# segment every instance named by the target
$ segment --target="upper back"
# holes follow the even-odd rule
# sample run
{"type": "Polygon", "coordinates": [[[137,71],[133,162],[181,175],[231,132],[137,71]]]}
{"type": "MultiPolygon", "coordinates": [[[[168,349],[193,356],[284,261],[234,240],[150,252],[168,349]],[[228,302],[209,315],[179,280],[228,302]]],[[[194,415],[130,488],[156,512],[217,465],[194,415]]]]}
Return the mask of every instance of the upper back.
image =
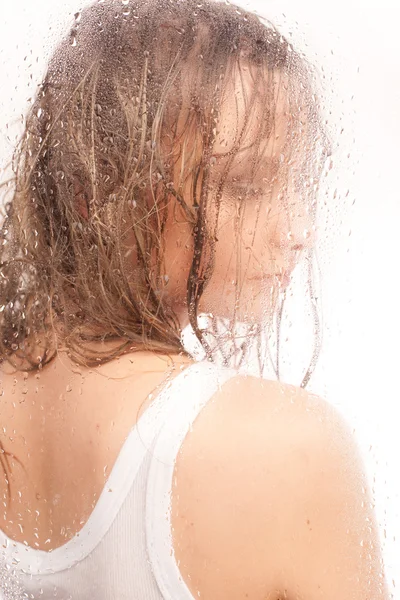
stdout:
{"type": "MultiPolygon", "coordinates": [[[[78,533],[93,511],[128,434],[150,406],[165,382],[172,379],[167,362],[145,363],[126,357],[97,369],[86,369],[74,366],[65,355],[61,355],[39,373],[14,372],[4,364],[2,368],[2,381],[0,441],[8,459],[2,463],[8,479],[0,471],[0,493],[3,498],[1,519],[3,531],[10,538],[44,550],[51,550],[65,543],[78,533]]],[[[241,449],[243,459],[252,448],[246,447],[246,429],[257,424],[265,429],[266,443],[276,431],[277,423],[286,421],[275,412],[284,409],[287,386],[250,377],[235,377],[220,389],[213,400],[203,407],[181,448],[177,468],[189,464],[188,470],[198,482],[206,474],[201,471],[202,464],[211,464],[222,451],[227,452],[230,445],[241,449]],[[234,427],[243,429],[236,440],[232,438],[234,427]],[[206,463],[199,462],[199,456],[205,457],[206,463]]],[[[235,471],[238,464],[234,457],[225,457],[234,463],[225,465],[224,472],[236,479],[235,471]]],[[[173,378],[187,365],[187,361],[177,359],[173,378]]],[[[184,499],[184,490],[178,490],[178,495],[184,499]]],[[[290,417],[284,426],[290,427],[290,417]]]]}
{"type": "Polygon", "coordinates": [[[152,357],[145,361],[139,356],[124,356],[93,370],[74,365],[63,352],[54,361],[37,373],[12,373],[11,367],[2,364],[2,381],[0,441],[8,456],[5,464],[9,486],[4,479],[0,464],[0,495],[5,498],[0,510],[1,526],[9,537],[37,548],[51,550],[65,543],[78,533],[93,511],[128,434],[146,411],[166,382],[176,376],[188,361],[177,356],[173,363],[166,357],[152,357]],[[7,502],[8,487],[11,495],[7,502]]]}

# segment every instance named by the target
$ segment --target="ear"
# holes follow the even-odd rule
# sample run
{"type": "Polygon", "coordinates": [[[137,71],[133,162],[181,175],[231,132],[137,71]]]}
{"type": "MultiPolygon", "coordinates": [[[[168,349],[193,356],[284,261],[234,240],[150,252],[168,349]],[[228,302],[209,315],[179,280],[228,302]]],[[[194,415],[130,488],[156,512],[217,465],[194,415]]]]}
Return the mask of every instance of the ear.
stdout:
{"type": "Polygon", "coordinates": [[[74,176],[73,185],[75,207],[79,214],[86,220],[88,219],[89,215],[89,208],[87,200],[87,195],[80,179],[76,176],[74,176]]]}

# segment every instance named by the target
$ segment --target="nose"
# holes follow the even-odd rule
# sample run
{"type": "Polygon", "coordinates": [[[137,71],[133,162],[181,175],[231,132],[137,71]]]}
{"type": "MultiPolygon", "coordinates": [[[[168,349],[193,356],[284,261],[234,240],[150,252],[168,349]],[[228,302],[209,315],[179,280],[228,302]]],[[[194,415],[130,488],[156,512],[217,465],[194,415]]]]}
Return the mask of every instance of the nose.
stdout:
{"type": "Polygon", "coordinates": [[[293,223],[291,227],[279,225],[272,229],[270,239],[270,243],[277,248],[285,252],[293,252],[313,248],[317,240],[317,234],[315,228],[311,225],[305,226],[301,223],[293,223]]]}

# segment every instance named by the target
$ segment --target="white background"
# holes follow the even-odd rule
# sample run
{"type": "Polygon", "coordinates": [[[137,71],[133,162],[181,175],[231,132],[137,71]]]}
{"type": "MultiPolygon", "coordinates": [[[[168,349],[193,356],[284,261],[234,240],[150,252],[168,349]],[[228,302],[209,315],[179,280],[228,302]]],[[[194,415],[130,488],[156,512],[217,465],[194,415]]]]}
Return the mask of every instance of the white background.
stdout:
{"type": "MultiPolygon", "coordinates": [[[[321,357],[308,389],[320,394],[338,407],[353,424],[363,455],[375,501],[389,586],[394,598],[400,599],[400,469],[396,460],[400,453],[399,416],[400,393],[397,388],[400,354],[397,343],[400,322],[398,316],[399,293],[398,244],[400,211],[397,184],[400,126],[400,37],[398,33],[399,10],[394,0],[384,0],[376,4],[370,1],[338,0],[329,3],[317,0],[253,0],[239,4],[270,19],[317,68],[325,100],[325,108],[334,139],[334,167],[325,183],[326,205],[322,205],[320,216],[320,244],[318,255],[322,278],[321,289],[324,335],[321,357]]],[[[53,45],[82,5],[78,0],[20,0],[16,3],[3,0],[0,24],[0,156],[2,169],[9,159],[21,119],[42,75],[46,59],[53,45]]],[[[288,353],[284,363],[284,379],[299,384],[310,353],[299,321],[293,318],[288,353]]],[[[298,299],[293,293],[291,310],[296,311],[298,299]]]]}

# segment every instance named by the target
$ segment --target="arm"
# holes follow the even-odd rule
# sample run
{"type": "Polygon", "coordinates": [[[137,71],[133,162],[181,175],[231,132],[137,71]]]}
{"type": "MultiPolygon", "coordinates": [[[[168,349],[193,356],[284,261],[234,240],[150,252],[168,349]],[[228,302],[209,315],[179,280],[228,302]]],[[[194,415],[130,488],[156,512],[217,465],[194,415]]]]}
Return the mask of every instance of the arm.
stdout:
{"type": "Polygon", "coordinates": [[[279,563],[282,570],[282,588],[287,589],[289,596],[300,600],[389,600],[389,594],[384,577],[378,530],[372,502],[372,498],[359,450],[351,433],[340,417],[332,412],[332,422],[314,423],[307,438],[300,442],[299,449],[303,455],[303,460],[298,465],[297,473],[289,472],[283,485],[288,500],[284,503],[280,521],[281,541],[285,539],[285,551],[279,553],[279,563]]]}
{"type": "Polygon", "coordinates": [[[362,461],[352,434],[340,414],[323,400],[297,388],[287,387],[284,394],[278,386],[250,378],[239,378],[226,384],[217,398],[203,410],[192,433],[185,440],[177,466],[179,497],[173,508],[177,516],[174,546],[182,575],[193,595],[205,600],[283,600],[390,600],[383,576],[378,531],[362,461]]]}

